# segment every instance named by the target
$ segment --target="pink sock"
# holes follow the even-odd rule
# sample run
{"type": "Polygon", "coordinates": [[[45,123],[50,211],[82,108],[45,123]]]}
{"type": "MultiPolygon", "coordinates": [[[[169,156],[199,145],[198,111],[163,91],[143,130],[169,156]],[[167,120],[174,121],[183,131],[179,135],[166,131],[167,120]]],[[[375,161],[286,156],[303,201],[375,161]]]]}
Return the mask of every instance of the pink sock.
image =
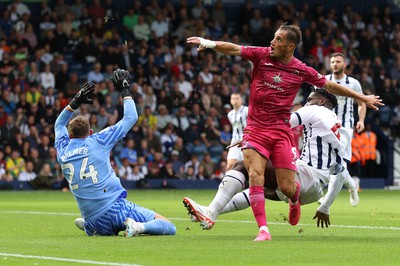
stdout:
{"type": "Polygon", "coordinates": [[[259,228],[262,226],[267,226],[266,213],[265,208],[265,204],[264,191],[263,186],[252,186],[249,188],[250,202],[253,213],[254,216],[257,222],[259,228]]]}
{"type": "Polygon", "coordinates": [[[292,201],[290,202],[297,202],[299,198],[300,189],[300,185],[299,182],[296,181],[295,184],[296,182],[296,190],[293,196],[290,200],[292,201]]]}

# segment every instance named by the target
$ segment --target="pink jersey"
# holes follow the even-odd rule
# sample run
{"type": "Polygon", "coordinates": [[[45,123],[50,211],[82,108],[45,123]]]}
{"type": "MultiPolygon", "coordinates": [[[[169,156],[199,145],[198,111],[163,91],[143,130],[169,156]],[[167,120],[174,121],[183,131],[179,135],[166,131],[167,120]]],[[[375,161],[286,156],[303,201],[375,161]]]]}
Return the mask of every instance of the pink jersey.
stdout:
{"type": "Polygon", "coordinates": [[[262,47],[242,46],[241,51],[241,57],[253,62],[253,66],[250,89],[249,110],[247,124],[247,128],[265,128],[266,126],[285,125],[289,128],[290,110],[296,95],[303,82],[317,87],[321,87],[325,84],[326,80],[325,76],[320,74],[312,68],[307,66],[295,57],[287,65],[277,60],[270,57],[271,47],[262,47]]]}

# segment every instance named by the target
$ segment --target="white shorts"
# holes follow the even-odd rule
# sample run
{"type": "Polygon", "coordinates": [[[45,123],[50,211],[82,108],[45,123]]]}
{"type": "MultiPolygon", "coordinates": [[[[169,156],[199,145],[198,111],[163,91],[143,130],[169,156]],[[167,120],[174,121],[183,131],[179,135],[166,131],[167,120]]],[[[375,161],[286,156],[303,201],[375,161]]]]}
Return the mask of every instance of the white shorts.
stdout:
{"type": "Polygon", "coordinates": [[[227,159],[227,160],[232,159],[237,159],[235,160],[240,161],[244,159],[243,156],[243,152],[242,154],[241,148],[240,148],[236,146],[231,148],[230,148],[228,152],[227,159]]]}
{"type": "MultiPolygon", "coordinates": [[[[325,185],[319,178],[320,175],[327,176],[324,180],[329,177],[329,171],[321,171],[309,166],[304,161],[298,160],[296,162],[297,169],[298,169],[296,173],[295,180],[300,183],[300,201],[302,205],[312,203],[318,201],[323,195],[323,189],[325,185]]],[[[288,199],[281,191],[277,190],[277,194],[279,198],[283,201],[288,202],[288,199]]]]}

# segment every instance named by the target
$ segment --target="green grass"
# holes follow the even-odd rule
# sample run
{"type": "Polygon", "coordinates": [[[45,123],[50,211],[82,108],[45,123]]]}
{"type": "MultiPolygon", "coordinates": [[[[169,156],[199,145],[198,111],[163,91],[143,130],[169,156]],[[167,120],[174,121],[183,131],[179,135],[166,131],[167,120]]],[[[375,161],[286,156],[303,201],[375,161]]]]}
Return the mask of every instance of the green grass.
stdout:
{"type": "Polygon", "coordinates": [[[81,260],[88,260],[95,265],[120,265],[124,264],[149,265],[337,265],[400,265],[400,191],[364,190],[360,192],[360,204],[355,208],[350,206],[347,192],[343,190],[331,208],[331,227],[320,229],[312,219],[318,204],[303,205],[300,225],[293,227],[284,222],[288,209],[285,203],[267,201],[266,206],[272,241],[257,243],[252,241],[257,234],[257,227],[250,209],[220,216],[218,221],[212,230],[203,232],[197,223],[190,222],[182,203],[182,198],[187,195],[203,205],[209,203],[215,192],[207,190],[142,190],[129,192],[128,199],[138,204],[149,208],[171,219],[176,225],[178,231],[176,236],[141,236],[127,239],[121,236],[115,237],[88,237],[74,226],[74,219],[80,215],[71,193],[55,192],[0,192],[0,265],[86,265],[81,260]],[[80,261],[62,261],[62,259],[78,260],[80,261]],[[25,256],[36,256],[31,258],[25,256]]]}

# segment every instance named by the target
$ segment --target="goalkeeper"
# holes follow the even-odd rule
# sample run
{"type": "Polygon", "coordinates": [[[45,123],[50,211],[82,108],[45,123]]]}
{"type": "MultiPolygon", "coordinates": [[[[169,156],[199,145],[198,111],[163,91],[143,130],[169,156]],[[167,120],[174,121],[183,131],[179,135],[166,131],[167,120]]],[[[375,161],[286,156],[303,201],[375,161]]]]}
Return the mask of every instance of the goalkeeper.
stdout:
{"type": "Polygon", "coordinates": [[[164,217],[148,209],[126,200],[127,192],[121,185],[120,181],[112,169],[109,158],[111,150],[118,141],[123,138],[136,122],[138,118],[136,107],[131,95],[129,81],[130,76],[128,70],[116,69],[111,78],[115,87],[122,95],[124,107],[124,116],[118,123],[106,128],[100,132],[93,134],[88,120],[80,116],[69,121],[74,111],[78,109],[81,104],[93,104],[92,96],[95,90],[95,84],[90,82],[85,84],[59,116],[55,123],[55,147],[57,151],[57,158],[61,166],[63,174],[69,184],[69,188],[75,198],[83,218],[76,219],[75,224],[89,236],[99,235],[103,236],[118,235],[121,230],[127,238],[139,234],[162,235],[173,235],[177,232],[174,224],[164,217]]]}

